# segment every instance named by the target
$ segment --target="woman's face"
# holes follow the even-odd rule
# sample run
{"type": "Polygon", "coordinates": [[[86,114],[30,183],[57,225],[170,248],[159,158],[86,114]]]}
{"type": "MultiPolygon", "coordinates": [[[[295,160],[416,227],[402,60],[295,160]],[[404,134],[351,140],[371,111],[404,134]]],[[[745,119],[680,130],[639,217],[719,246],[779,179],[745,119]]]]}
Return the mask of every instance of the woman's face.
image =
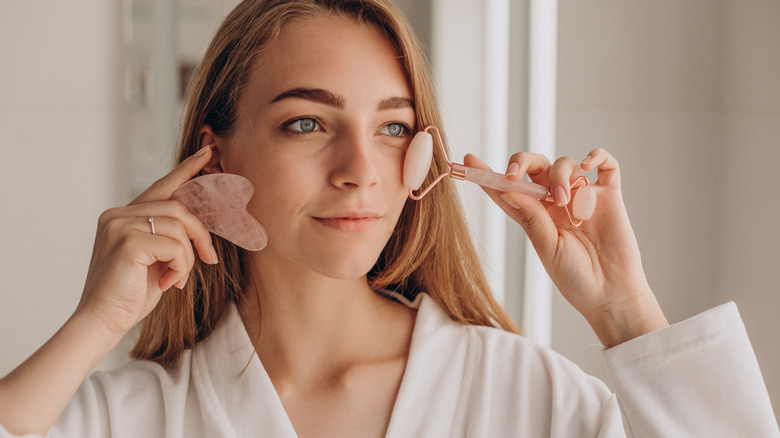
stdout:
{"type": "Polygon", "coordinates": [[[220,164],[225,172],[243,175],[253,182],[256,192],[247,209],[265,226],[269,238],[268,247],[253,256],[265,267],[287,269],[305,268],[331,278],[352,279],[363,277],[374,264],[393,231],[407,197],[407,190],[402,183],[403,158],[415,127],[415,114],[412,96],[401,62],[380,30],[374,26],[362,25],[340,18],[318,17],[313,19],[293,21],[285,26],[278,39],[268,45],[256,61],[247,85],[240,96],[237,129],[221,146],[220,164]]]}

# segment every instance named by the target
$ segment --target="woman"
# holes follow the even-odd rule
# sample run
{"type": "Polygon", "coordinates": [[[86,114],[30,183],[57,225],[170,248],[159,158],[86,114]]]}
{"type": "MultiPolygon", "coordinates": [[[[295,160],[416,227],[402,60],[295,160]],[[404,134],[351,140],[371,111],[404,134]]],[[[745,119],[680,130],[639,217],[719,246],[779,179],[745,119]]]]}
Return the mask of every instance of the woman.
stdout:
{"type": "MultiPolygon", "coordinates": [[[[31,358],[2,380],[0,390],[0,436],[24,433],[83,436],[598,436],[746,433],[751,436],[777,435],[777,426],[753,355],[734,307],[721,308],[666,330],[667,323],[645,279],[636,245],[621,199],[618,162],[602,149],[591,152],[579,167],[568,157],[551,164],[540,155],[513,155],[506,171],[509,179],[528,174],[538,183],[551,187],[559,206],[571,199],[569,182],[586,170],[598,169],[598,213],[578,230],[568,225],[560,209],[517,194],[487,192],[507,213],[524,227],[556,285],[593,327],[608,350],[605,355],[618,392],[617,397],[560,356],[523,340],[489,291],[465,227],[452,183],[445,181],[420,202],[409,200],[401,175],[405,151],[415,130],[440,123],[428,74],[409,27],[389,1],[244,1],[223,23],[206,54],[194,82],[180,146],[180,164],[128,206],[107,211],[101,217],[82,301],[64,327],[31,358]],[[208,233],[201,222],[170,196],[196,174],[240,174],[252,181],[256,192],[247,209],[268,230],[268,247],[251,253],[208,233]],[[132,354],[138,360],[113,372],[86,374],[141,319],[145,325],[132,354]],[[698,368],[722,352],[717,367],[698,368]],[[624,406],[625,430],[617,400],[624,406]]],[[[446,167],[438,156],[426,180],[430,181],[446,167]]],[[[486,167],[475,157],[467,157],[467,166],[486,167]]]]}

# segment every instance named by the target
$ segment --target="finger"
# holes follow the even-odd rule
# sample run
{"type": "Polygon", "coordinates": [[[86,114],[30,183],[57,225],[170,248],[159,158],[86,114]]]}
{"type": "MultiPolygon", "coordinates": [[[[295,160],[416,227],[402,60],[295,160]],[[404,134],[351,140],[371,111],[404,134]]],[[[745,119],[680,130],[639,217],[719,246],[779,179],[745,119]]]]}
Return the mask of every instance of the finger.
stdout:
{"type": "Polygon", "coordinates": [[[183,261],[183,257],[174,257],[173,259],[167,262],[157,262],[163,264],[162,274],[160,276],[157,281],[158,286],[162,291],[169,289],[173,286],[181,289],[186,285],[192,266],[183,261]]]}
{"type": "MultiPolygon", "coordinates": [[[[175,271],[170,269],[166,269],[163,273],[159,278],[157,282],[157,286],[163,291],[167,290],[174,286],[175,286],[179,289],[183,289],[182,281],[178,276],[179,274],[175,271]]],[[[186,279],[183,283],[186,284],[186,279]]]]}
{"type": "Polygon", "coordinates": [[[598,179],[597,184],[601,185],[620,186],[620,171],[618,161],[604,149],[599,148],[590,152],[579,166],[585,171],[593,170],[598,167],[598,179]]]}
{"type": "Polygon", "coordinates": [[[160,277],[156,279],[157,285],[161,290],[165,290],[181,280],[187,278],[191,269],[191,265],[188,261],[187,252],[192,260],[192,250],[190,244],[184,244],[179,240],[162,234],[152,234],[147,230],[139,230],[135,227],[140,226],[138,218],[127,218],[123,220],[112,221],[112,227],[123,222],[135,221],[136,225],[126,224],[125,229],[129,226],[132,230],[119,240],[118,250],[127,255],[133,262],[146,267],[151,274],[160,273],[160,277]],[[158,264],[165,269],[158,269],[152,268],[158,264]]]}
{"type": "Polygon", "coordinates": [[[185,207],[180,202],[172,200],[168,200],[127,207],[121,214],[145,218],[154,217],[156,221],[160,218],[168,218],[178,221],[183,228],[185,240],[191,240],[193,245],[196,249],[200,258],[206,263],[210,264],[214,264],[218,263],[216,252],[213,247],[212,238],[211,234],[202,222],[185,207]]]}
{"type": "Polygon", "coordinates": [[[552,166],[549,160],[544,155],[527,152],[514,153],[510,158],[507,168],[506,176],[510,179],[514,180],[522,178],[524,174],[528,174],[532,181],[545,186],[549,186],[548,175],[549,170],[552,166]]]}
{"type": "MultiPolygon", "coordinates": [[[[554,248],[557,232],[554,222],[546,210],[542,202],[530,196],[520,193],[511,192],[505,193],[483,187],[483,189],[498,206],[511,218],[521,225],[541,257],[551,253],[554,248]]],[[[477,157],[469,154],[464,157],[464,164],[469,167],[489,170],[490,168],[477,157]]],[[[539,160],[534,157],[522,157],[527,159],[515,160],[521,168],[529,163],[543,164],[543,160],[539,160]]]]}
{"type": "Polygon", "coordinates": [[[170,289],[171,287],[175,287],[179,289],[183,289],[186,286],[192,267],[188,265],[187,269],[183,270],[178,269],[176,265],[168,263],[169,264],[163,264],[161,271],[160,269],[161,274],[157,281],[157,286],[163,291],[170,289]]]}
{"type": "Polygon", "coordinates": [[[157,220],[162,217],[166,217],[178,220],[183,225],[187,236],[187,240],[191,240],[201,258],[205,263],[214,264],[218,263],[216,252],[213,247],[212,237],[205,225],[178,201],[168,200],[147,203],[125,207],[109,209],[102,214],[99,220],[99,228],[105,228],[105,224],[115,219],[120,219],[124,217],[137,217],[147,219],[152,216],[157,220]]]}
{"type": "Polygon", "coordinates": [[[105,229],[106,236],[110,246],[116,246],[134,262],[148,267],[157,262],[168,263],[177,256],[182,261],[187,272],[194,263],[194,256],[191,245],[182,226],[172,219],[163,217],[155,218],[153,225],[147,218],[133,217],[123,217],[114,219],[108,222],[105,229]],[[154,224],[154,232],[151,231],[154,224]]]}
{"type": "Polygon", "coordinates": [[[165,200],[169,199],[175,190],[194,176],[207,164],[211,156],[211,146],[205,146],[196,153],[183,161],[170,172],[166,175],[158,180],[134,200],[129,205],[134,205],[146,202],[165,200]]]}
{"type": "Polygon", "coordinates": [[[143,237],[147,244],[145,247],[148,261],[155,260],[150,266],[155,263],[161,263],[165,268],[159,271],[163,273],[157,280],[158,287],[163,291],[168,289],[172,286],[180,284],[182,288],[187,280],[193,265],[193,257],[191,245],[173,237],[158,234],[154,235],[150,235],[143,237]]]}
{"type": "MultiPolygon", "coordinates": [[[[481,187],[491,198],[495,202],[508,214],[515,219],[518,213],[516,210],[522,208],[516,202],[507,200],[503,192],[485,187],[481,187]]],[[[522,200],[522,205],[525,206],[522,210],[527,211],[536,211],[540,212],[544,211],[543,205],[534,197],[517,192],[518,198],[522,200]],[[539,210],[536,210],[537,206],[539,210]]],[[[468,167],[487,170],[493,170],[477,157],[468,153],[464,158],[464,164],[468,167]]],[[[523,165],[518,162],[518,165],[523,166],[523,165]]]]}
{"type": "Polygon", "coordinates": [[[557,159],[550,169],[548,176],[550,191],[557,206],[561,207],[567,205],[571,197],[571,181],[575,179],[583,174],[573,159],[569,157],[562,157],[557,159]]]}
{"type": "Polygon", "coordinates": [[[188,272],[194,264],[194,254],[190,243],[190,239],[185,230],[184,226],[180,221],[166,217],[157,216],[152,223],[148,218],[133,218],[133,228],[137,231],[175,240],[184,248],[183,254],[187,267],[188,272]],[[154,225],[154,233],[152,233],[152,225],[154,225]]]}

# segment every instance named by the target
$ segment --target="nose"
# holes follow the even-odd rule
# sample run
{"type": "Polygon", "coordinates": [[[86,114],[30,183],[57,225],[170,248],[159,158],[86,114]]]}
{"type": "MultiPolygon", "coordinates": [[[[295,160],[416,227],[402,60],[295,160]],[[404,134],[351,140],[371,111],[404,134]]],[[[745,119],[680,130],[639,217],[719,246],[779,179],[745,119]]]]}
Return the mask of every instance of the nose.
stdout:
{"type": "Polygon", "coordinates": [[[377,184],[379,180],[379,175],[375,156],[372,152],[371,136],[357,131],[347,132],[337,138],[332,146],[333,153],[332,170],[330,174],[331,183],[338,188],[350,188],[367,187],[377,184]]]}

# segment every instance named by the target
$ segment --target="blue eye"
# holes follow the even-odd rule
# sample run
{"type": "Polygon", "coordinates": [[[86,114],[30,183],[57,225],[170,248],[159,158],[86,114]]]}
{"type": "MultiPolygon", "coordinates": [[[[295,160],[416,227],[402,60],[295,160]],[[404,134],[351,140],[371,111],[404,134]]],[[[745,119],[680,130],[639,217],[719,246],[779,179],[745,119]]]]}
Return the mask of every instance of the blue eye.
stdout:
{"type": "Polygon", "coordinates": [[[309,117],[305,117],[296,120],[291,123],[287,125],[287,128],[294,132],[299,133],[306,133],[318,131],[322,130],[316,119],[309,117]]]}
{"type": "Polygon", "coordinates": [[[381,134],[388,135],[394,137],[401,137],[407,135],[411,130],[407,126],[402,123],[396,122],[385,124],[379,131],[381,134]]]}

